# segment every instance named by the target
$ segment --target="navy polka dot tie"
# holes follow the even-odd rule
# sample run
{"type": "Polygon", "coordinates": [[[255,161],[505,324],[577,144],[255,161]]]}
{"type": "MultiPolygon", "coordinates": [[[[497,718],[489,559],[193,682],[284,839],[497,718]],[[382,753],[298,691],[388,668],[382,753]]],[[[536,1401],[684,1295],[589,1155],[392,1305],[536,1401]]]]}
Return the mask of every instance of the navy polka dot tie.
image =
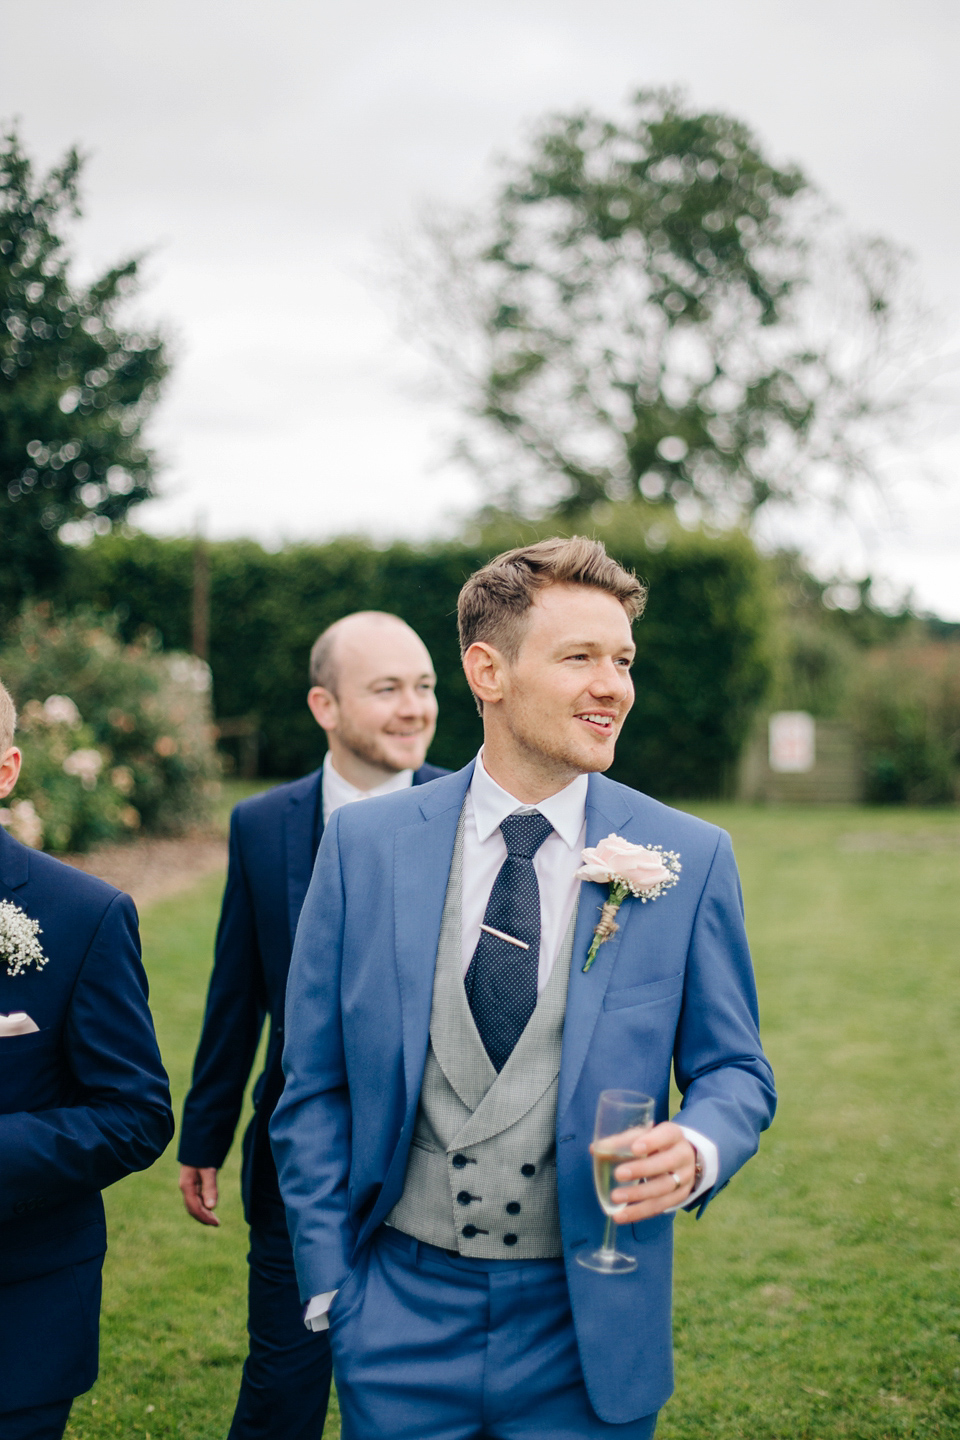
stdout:
{"type": "Polygon", "coordinates": [[[541,921],[539,886],[532,859],[554,828],[540,812],[508,816],[500,825],[508,853],[494,883],[484,917],[482,933],[464,979],[467,997],[479,1035],[495,1069],[500,1073],[536,1007],[541,921]]]}

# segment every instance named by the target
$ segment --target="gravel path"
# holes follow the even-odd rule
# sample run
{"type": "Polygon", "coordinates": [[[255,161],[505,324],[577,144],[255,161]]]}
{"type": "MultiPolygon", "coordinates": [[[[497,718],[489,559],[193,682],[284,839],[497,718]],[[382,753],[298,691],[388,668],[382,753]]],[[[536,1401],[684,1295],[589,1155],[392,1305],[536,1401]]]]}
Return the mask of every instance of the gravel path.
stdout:
{"type": "Polygon", "coordinates": [[[144,838],[130,843],[105,845],[82,855],[64,856],[66,862],[90,874],[96,875],[131,895],[140,912],[155,901],[177,893],[209,874],[227,867],[227,843],[225,838],[210,832],[199,832],[176,838],[144,838]]]}

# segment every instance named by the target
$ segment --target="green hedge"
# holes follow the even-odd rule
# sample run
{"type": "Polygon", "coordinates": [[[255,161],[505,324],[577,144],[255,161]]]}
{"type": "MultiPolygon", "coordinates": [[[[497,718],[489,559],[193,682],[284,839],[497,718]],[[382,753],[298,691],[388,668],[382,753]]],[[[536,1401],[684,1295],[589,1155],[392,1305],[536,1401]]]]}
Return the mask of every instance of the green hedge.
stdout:
{"type": "MultiPolygon", "coordinates": [[[[323,738],[305,707],[307,657],[313,640],[324,626],[355,609],[381,609],[400,614],[422,635],[437,665],[440,720],[431,761],[460,767],[479,747],[482,729],[459,665],[455,613],[458,589],[473,569],[519,537],[515,531],[477,540],[416,548],[402,543],[381,550],[358,538],[291,547],[271,554],[249,540],[210,544],[210,658],[216,716],[260,715],[260,769],[267,776],[295,776],[317,766],[323,754],[323,738]]],[[[678,532],[661,547],[650,548],[627,507],[607,525],[591,527],[615,556],[651,584],[647,614],[638,625],[637,703],[626,727],[613,776],[659,796],[716,795],[726,788],[754,712],[769,682],[767,572],[748,540],[738,535],[720,539],[678,532]]],[[[92,605],[114,612],[125,637],[132,640],[145,625],[158,630],[165,648],[189,648],[194,547],[191,540],[112,535],[76,552],[61,597],[69,606],[92,605]]]]}

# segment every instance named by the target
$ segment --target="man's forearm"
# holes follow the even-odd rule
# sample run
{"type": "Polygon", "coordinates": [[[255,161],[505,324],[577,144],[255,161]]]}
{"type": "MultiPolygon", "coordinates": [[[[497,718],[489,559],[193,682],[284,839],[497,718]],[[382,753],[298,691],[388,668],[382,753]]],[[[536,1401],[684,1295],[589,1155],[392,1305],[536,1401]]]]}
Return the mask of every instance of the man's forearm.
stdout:
{"type": "Polygon", "coordinates": [[[173,1118],[163,1105],[117,1105],[64,1107],[39,1113],[21,1112],[0,1116],[0,1221],[14,1218],[16,1205],[26,1200],[38,1200],[46,1208],[104,1188],[154,1162],[173,1136],[173,1118]]]}

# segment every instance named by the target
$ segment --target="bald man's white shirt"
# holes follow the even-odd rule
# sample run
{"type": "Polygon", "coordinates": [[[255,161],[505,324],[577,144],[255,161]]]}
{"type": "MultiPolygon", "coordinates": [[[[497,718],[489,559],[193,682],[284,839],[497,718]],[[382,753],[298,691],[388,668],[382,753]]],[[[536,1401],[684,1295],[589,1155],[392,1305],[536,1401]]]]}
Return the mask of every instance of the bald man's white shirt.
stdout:
{"type": "Polygon", "coordinates": [[[329,750],[324,758],[321,789],[324,827],[328,822],[331,814],[340,807],[367,798],[385,795],[409,788],[413,782],[413,769],[407,769],[398,772],[379,785],[369,790],[360,789],[340,775],[333,763],[329,750]]]}

